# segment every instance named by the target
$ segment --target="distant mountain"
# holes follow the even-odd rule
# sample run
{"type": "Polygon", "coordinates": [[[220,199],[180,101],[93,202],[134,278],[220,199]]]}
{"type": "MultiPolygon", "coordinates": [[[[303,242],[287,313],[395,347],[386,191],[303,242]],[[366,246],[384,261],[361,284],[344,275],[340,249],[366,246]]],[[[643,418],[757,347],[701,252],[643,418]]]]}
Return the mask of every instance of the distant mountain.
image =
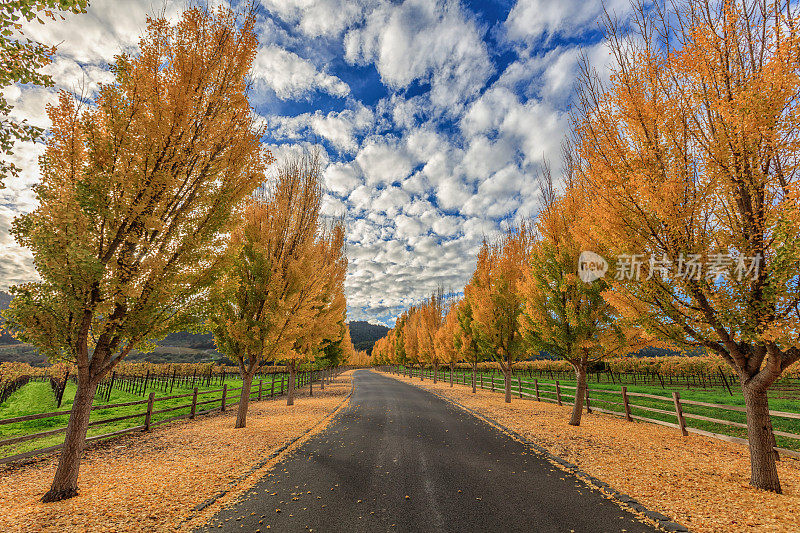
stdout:
{"type": "Polygon", "coordinates": [[[386,336],[390,330],[387,326],[373,324],[363,321],[352,321],[348,323],[351,339],[356,350],[366,350],[371,356],[372,347],[376,341],[386,336]]]}

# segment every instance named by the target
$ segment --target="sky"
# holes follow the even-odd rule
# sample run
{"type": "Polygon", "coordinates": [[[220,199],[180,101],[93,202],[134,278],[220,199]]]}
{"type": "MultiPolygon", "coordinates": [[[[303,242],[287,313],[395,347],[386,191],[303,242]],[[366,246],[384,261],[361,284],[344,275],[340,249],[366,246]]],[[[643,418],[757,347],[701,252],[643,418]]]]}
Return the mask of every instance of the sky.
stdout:
{"type": "MultiPolygon", "coordinates": [[[[545,159],[559,176],[561,144],[567,132],[579,59],[583,57],[604,76],[610,60],[600,26],[603,4],[595,0],[402,0],[260,0],[257,30],[260,46],[252,69],[251,105],[269,126],[264,142],[279,161],[302,150],[318,148],[324,157],[325,215],[345,217],[349,266],[346,287],[349,320],[366,320],[391,326],[399,313],[430,295],[439,286],[458,292],[471,276],[481,241],[496,237],[507,226],[537,214],[540,198],[536,175],[545,159]]],[[[55,102],[58,89],[95,95],[100,84],[113,82],[108,66],[121,51],[134,52],[148,15],[162,10],[173,19],[185,5],[185,1],[161,3],[152,0],[92,0],[87,14],[67,16],[65,21],[27,24],[25,33],[38,41],[59,46],[54,62],[45,68],[57,85],[53,88],[14,86],[3,89],[16,117],[47,128],[46,104],[55,102]]],[[[0,289],[36,278],[30,253],[16,244],[8,232],[14,216],[36,208],[32,187],[38,180],[37,158],[43,151],[42,144],[17,144],[14,162],[23,169],[19,178],[6,180],[6,188],[0,191],[0,289]]],[[[624,21],[630,11],[629,0],[605,0],[606,8],[624,21]]]]}

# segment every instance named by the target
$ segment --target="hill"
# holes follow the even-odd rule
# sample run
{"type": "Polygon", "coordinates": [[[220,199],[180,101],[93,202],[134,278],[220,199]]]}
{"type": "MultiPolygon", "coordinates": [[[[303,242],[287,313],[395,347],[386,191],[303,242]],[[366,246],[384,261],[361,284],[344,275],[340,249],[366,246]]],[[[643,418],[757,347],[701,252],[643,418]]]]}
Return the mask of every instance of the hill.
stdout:
{"type": "Polygon", "coordinates": [[[365,350],[371,355],[372,348],[375,342],[388,334],[389,328],[382,325],[377,325],[364,321],[352,321],[348,323],[351,339],[356,350],[365,350]]]}

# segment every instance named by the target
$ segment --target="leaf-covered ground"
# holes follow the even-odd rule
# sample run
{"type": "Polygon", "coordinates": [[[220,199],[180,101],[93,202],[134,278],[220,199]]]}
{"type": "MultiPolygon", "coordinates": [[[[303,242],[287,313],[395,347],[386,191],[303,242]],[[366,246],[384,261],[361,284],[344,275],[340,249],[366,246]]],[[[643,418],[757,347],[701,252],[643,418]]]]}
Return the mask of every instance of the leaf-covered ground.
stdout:
{"type": "Polygon", "coordinates": [[[780,495],[758,490],[749,485],[749,453],[745,446],[694,435],[682,437],[678,431],[648,423],[628,422],[621,418],[602,414],[584,414],[580,428],[567,425],[572,407],[515,398],[510,405],[504,403],[502,392],[479,391],[474,395],[468,387],[439,382],[435,385],[429,380],[397,378],[433,391],[492,418],[617,489],[631,496],[650,509],[663,513],[697,533],[743,531],[797,532],[800,521],[800,461],[785,457],[778,466],[784,494],[780,495]]]}
{"type": "Polygon", "coordinates": [[[158,428],[147,434],[132,434],[91,447],[85,452],[80,474],[80,495],[64,502],[43,504],[38,501],[50,485],[57,463],[57,456],[48,457],[26,465],[0,467],[0,531],[165,531],[188,530],[201,525],[220,507],[245,491],[269,470],[281,456],[250,472],[254,467],[274,450],[310,429],[315,428],[284,453],[288,453],[309,436],[325,426],[324,420],[342,403],[351,388],[350,373],[345,373],[323,391],[314,383],[314,397],[309,399],[307,386],[300,391],[293,407],[287,407],[285,398],[251,403],[246,428],[234,430],[235,410],[203,417],[193,421],[181,421],[158,428]],[[198,514],[191,509],[228,488],[228,493],[198,514]]]}

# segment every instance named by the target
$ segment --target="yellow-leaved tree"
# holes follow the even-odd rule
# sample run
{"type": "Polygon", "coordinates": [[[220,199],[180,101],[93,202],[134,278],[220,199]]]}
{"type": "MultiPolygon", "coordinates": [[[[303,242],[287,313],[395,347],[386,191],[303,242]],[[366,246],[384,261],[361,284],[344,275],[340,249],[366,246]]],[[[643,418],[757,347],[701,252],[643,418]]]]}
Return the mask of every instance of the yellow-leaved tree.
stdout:
{"type": "Polygon", "coordinates": [[[800,6],[791,2],[685,0],[670,6],[670,12],[638,12],[635,38],[623,37],[609,25],[613,73],[606,87],[588,70],[583,77],[575,135],[582,161],[580,170],[590,187],[592,232],[599,242],[622,258],[609,300],[621,313],[661,338],[692,348],[700,347],[720,356],[739,376],[746,406],[752,486],[780,493],[767,395],[768,389],[792,363],[800,359],[800,340],[797,324],[800,319],[800,212],[798,200],[800,101],[800,6]],[[659,37],[668,34],[670,47],[659,37]]]}
{"type": "Polygon", "coordinates": [[[484,241],[472,280],[465,289],[465,296],[468,300],[472,314],[471,329],[483,353],[498,362],[503,373],[505,386],[505,403],[511,403],[511,380],[514,362],[524,356],[524,341],[519,329],[523,303],[520,287],[531,248],[532,240],[531,228],[525,223],[507,230],[497,242],[490,244],[484,241]]]}
{"type": "Polygon", "coordinates": [[[15,219],[13,231],[19,243],[31,250],[41,281],[12,288],[15,297],[5,315],[6,325],[19,339],[32,344],[51,359],[75,362],[78,385],[53,483],[43,501],[57,501],[77,495],[78,470],[97,384],[133,349],[146,350],[169,332],[198,325],[198,303],[203,301],[222,261],[230,214],[263,180],[269,157],[260,146],[261,132],[247,99],[247,76],[257,48],[253,13],[238,18],[231,10],[187,9],[178,23],[171,24],[164,18],[150,18],[137,55],[119,55],[112,67],[114,81],[101,87],[94,105],[77,105],[72,96],[62,92],[58,104],[47,109],[53,125],[41,163],[41,182],[35,190],[40,205],[32,212],[15,219]]]}

